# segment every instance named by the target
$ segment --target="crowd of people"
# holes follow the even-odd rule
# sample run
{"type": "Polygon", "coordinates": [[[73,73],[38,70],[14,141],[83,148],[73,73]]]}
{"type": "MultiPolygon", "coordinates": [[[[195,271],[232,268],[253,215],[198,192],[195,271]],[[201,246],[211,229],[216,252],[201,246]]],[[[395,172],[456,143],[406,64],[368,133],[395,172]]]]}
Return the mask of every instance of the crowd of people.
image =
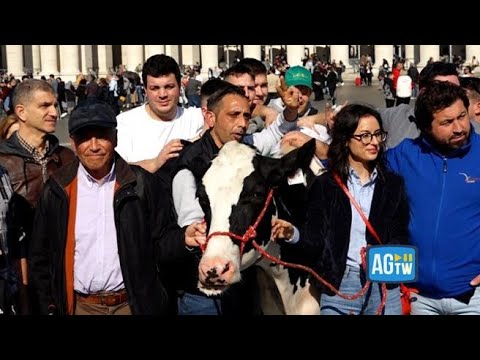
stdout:
{"type": "MultiPolygon", "coordinates": [[[[310,99],[318,94],[317,73],[326,73],[326,85],[333,103],[343,66],[333,63],[288,67],[284,74],[277,74],[260,60],[247,58],[237,61],[220,75],[202,83],[197,78],[200,69],[192,68],[182,72],[173,57],[153,54],[143,65],[141,79],[133,80],[124,74],[112,74],[98,80],[79,76],[77,88],[52,75],[47,79],[9,79],[2,105],[8,114],[0,127],[0,188],[2,195],[0,225],[0,308],[3,314],[113,315],[170,314],[258,314],[255,298],[255,267],[243,270],[243,279],[221,296],[208,296],[197,288],[201,248],[206,242],[205,210],[198,201],[198,188],[212,161],[227,142],[235,141],[250,145],[263,157],[280,157],[314,139],[315,150],[307,180],[296,191],[295,199],[285,199],[289,217],[275,220],[272,238],[296,247],[314,269],[341,292],[356,293],[365,284],[364,249],[376,243],[414,245],[418,248],[418,279],[410,296],[413,314],[480,314],[480,266],[477,260],[480,255],[477,183],[480,136],[475,132],[480,101],[480,78],[459,76],[456,66],[442,62],[429,63],[417,76],[418,92],[414,109],[398,87],[402,77],[402,62],[397,63],[397,86],[386,70],[383,86],[396,86],[396,105],[378,109],[367,105],[351,103],[326,112],[315,109],[310,99]],[[69,113],[68,126],[72,149],[61,146],[54,134],[58,118],[69,113]],[[189,106],[181,101],[183,86],[189,106]],[[239,303],[238,298],[252,300],[239,303]]],[[[354,301],[346,301],[312,277],[311,282],[319,294],[320,314],[373,314],[382,300],[380,283],[354,301]]],[[[400,283],[387,284],[387,300],[382,314],[402,314],[400,283]]]]}
{"type": "MultiPolygon", "coordinates": [[[[40,79],[49,83],[52,87],[56,96],[58,109],[62,118],[70,114],[75,107],[86,102],[101,101],[108,103],[117,114],[125,110],[136,107],[144,102],[144,89],[139,76],[133,72],[125,71],[122,66],[119,71],[115,73],[110,73],[105,77],[98,78],[93,74],[85,75],[81,73],[76,76],[75,82],[71,81],[64,82],[61,77],[55,77],[54,73],[47,77],[42,75],[40,79]]],[[[10,115],[14,113],[14,109],[12,105],[12,97],[17,84],[21,81],[33,78],[33,75],[24,75],[21,80],[16,78],[11,74],[4,73],[0,75],[0,116],[10,115]]]]}

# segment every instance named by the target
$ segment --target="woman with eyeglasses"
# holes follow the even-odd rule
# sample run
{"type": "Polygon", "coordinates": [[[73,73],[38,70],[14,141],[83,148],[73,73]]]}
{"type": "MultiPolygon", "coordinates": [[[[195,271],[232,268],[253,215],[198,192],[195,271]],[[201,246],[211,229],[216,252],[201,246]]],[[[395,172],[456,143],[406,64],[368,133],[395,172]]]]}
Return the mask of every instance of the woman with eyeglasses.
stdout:
{"type": "MultiPolygon", "coordinates": [[[[351,195],[378,235],[380,242],[385,245],[398,244],[406,244],[408,235],[409,208],[402,178],[388,171],[385,164],[384,156],[387,133],[383,130],[380,116],[377,111],[365,105],[353,104],[345,106],[337,115],[336,121],[331,131],[332,140],[328,153],[329,171],[315,180],[309,194],[306,223],[300,231],[300,237],[291,235],[295,232],[284,223],[274,225],[272,237],[281,238],[284,233],[291,244],[295,242],[316,260],[312,267],[322,277],[342,293],[350,296],[359,293],[366,282],[367,269],[363,255],[365,247],[380,244],[368,229],[359,212],[342,187],[351,195]]],[[[373,283],[364,294],[353,300],[344,299],[315,279],[311,278],[312,284],[321,293],[320,304],[322,315],[374,315],[381,304],[381,284],[373,283]]],[[[391,315],[398,315],[402,314],[399,283],[387,284],[386,304],[380,313],[391,315]]]]}
{"type": "MultiPolygon", "coordinates": [[[[323,276],[337,289],[342,293],[353,295],[359,292],[366,282],[366,265],[362,253],[364,248],[371,245],[380,245],[366,225],[359,212],[342,188],[343,183],[377,233],[382,244],[407,244],[409,213],[407,199],[402,178],[386,170],[384,154],[387,134],[383,129],[380,116],[377,111],[367,106],[356,104],[348,105],[339,112],[331,134],[332,140],[328,153],[329,171],[314,184],[311,191],[306,224],[301,236],[305,245],[318,253],[317,272],[323,276]]],[[[364,295],[354,300],[343,299],[321,284],[313,282],[321,292],[321,314],[375,314],[381,302],[381,285],[374,282],[364,295]]],[[[382,314],[401,315],[401,306],[399,284],[387,284],[386,304],[382,314]]]]}

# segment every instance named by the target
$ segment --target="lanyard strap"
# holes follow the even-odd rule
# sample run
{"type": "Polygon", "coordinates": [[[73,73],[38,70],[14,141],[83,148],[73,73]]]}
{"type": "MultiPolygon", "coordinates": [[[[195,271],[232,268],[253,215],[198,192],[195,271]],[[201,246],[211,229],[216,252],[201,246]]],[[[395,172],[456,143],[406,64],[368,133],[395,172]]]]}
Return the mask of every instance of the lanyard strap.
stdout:
{"type": "Polygon", "coordinates": [[[371,224],[366,216],[361,209],[361,208],[352,195],[348,189],[342,181],[339,175],[335,172],[333,172],[333,176],[335,180],[337,183],[348,197],[362,218],[365,223],[367,228],[369,231],[379,244],[383,244],[382,243],[378,234],[371,224]]]}

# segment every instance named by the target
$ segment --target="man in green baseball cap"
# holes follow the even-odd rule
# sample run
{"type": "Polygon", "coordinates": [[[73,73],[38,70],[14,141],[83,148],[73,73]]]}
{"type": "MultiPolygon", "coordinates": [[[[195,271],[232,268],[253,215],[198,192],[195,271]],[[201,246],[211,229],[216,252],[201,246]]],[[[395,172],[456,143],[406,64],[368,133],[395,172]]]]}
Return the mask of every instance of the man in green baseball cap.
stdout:
{"type": "Polygon", "coordinates": [[[311,102],[309,100],[313,90],[312,81],[312,76],[309,70],[301,66],[291,66],[285,74],[285,83],[287,87],[293,86],[297,88],[300,93],[300,105],[298,111],[298,116],[301,117],[318,113],[317,109],[313,108],[311,102]]]}
{"type": "Polygon", "coordinates": [[[293,86],[297,87],[300,86],[304,86],[312,90],[312,76],[309,70],[301,66],[294,66],[289,68],[285,75],[286,86],[293,86]]]}

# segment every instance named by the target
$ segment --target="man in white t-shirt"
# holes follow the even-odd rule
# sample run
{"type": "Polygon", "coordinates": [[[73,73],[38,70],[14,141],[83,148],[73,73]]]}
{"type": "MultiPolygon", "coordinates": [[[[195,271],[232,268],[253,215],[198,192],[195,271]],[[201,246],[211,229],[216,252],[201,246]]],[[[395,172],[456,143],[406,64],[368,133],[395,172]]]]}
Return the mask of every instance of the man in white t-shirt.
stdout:
{"type": "Polygon", "coordinates": [[[195,137],[202,129],[204,125],[204,120],[200,108],[182,108],[178,106],[180,94],[181,78],[178,63],[171,57],[162,54],[152,56],[144,63],[142,71],[142,78],[147,98],[147,103],[130,111],[124,112],[117,116],[118,128],[118,143],[116,150],[126,161],[140,166],[150,172],[155,172],[165,164],[168,160],[179,156],[179,152],[184,148],[180,140],[188,140],[195,137]]]}

